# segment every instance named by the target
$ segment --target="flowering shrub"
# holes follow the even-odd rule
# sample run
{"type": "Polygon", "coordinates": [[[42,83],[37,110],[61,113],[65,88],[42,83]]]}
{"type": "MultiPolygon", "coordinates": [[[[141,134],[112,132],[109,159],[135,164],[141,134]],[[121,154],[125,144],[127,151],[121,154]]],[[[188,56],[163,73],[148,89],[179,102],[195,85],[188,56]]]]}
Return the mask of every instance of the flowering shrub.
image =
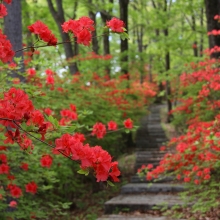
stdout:
{"type": "Polygon", "coordinates": [[[206,58],[205,60],[197,63],[198,64],[192,63],[187,73],[183,73],[180,77],[180,87],[181,85],[179,103],[175,109],[171,112],[174,116],[174,124],[178,127],[184,128],[181,136],[172,139],[168,142],[166,147],[162,145],[161,150],[171,149],[171,151],[165,154],[159,165],[153,169],[149,169],[144,166],[138,170],[139,174],[146,177],[148,181],[159,178],[164,174],[176,177],[176,181],[183,181],[189,189],[183,193],[187,202],[191,201],[194,202],[193,211],[207,212],[214,207],[219,206],[219,181],[220,139],[219,130],[220,126],[219,103],[220,95],[219,91],[220,87],[219,74],[219,60],[206,58]]]}
{"type": "MultiPolygon", "coordinates": [[[[124,130],[128,131],[136,129],[130,118],[132,114],[132,108],[146,104],[148,98],[155,95],[154,89],[150,89],[150,85],[140,85],[136,83],[131,89],[126,88],[126,79],[114,79],[110,80],[104,74],[92,72],[85,74],[70,76],[66,73],[59,75],[52,68],[40,69],[35,69],[36,62],[32,61],[33,56],[40,53],[36,50],[38,41],[46,42],[45,46],[56,46],[58,43],[57,39],[50,29],[42,21],[38,21],[28,27],[29,31],[38,36],[37,44],[31,46],[31,51],[26,52],[25,64],[28,68],[26,72],[26,84],[19,83],[19,79],[6,78],[12,84],[6,84],[4,79],[5,75],[1,75],[0,117],[0,207],[2,219],[7,217],[19,219],[25,219],[34,218],[45,219],[52,214],[62,215],[61,210],[70,206],[69,200],[73,201],[69,192],[79,195],[82,191],[82,179],[78,174],[84,174],[86,177],[90,172],[95,176],[97,182],[105,181],[111,185],[111,181],[118,182],[120,174],[117,163],[110,154],[99,145],[91,143],[94,135],[101,140],[109,132],[124,130]],[[147,90],[151,91],[146,97],[147,90]],[[78,163],[72,163],[73,159],[78,163]],[[8,212],[9,206],[12,212],[8,212]],[[74,179],[69,178],[74,175],[74,179]],[[78,171],[77,175],[73,172],[78,171]],[[144,91],[143,95],[139,96],[144,91]]],[[[80,45],[90,46],[91,41],[91,33],[94,29],[93,21],[87,17],[83,17],[77,20],[70,20],[62,24],[63,32],[70,32],[80,45]]],[[[0,40],[1,46],[0,56],[3,71],[19,69],[13,58],[15,53],[9,40],[0,29],[0,40]]],[[[107,27],[125,37],[125,31],[123,22],[115,18],[107,22],[107,27]]],[[[101,59],[109,62],[111,55],[100,57],[92,53],[93,59],[101,59]]],[[[0,3],[0,18],[7,15],[4,5],[0,3]]],[[[6,4],[12,1],[5,0],[6,4]]]]}

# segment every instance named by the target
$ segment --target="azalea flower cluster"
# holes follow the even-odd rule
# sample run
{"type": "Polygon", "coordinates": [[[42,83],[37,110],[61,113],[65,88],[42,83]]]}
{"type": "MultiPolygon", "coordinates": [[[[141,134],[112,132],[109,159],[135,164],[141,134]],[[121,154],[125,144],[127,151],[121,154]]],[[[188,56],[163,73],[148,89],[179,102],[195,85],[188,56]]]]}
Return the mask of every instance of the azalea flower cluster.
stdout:
{"type": "Polygon", "coordinates": [[[32,34],[33,33],[39,35],[40,39],[41,39],[46,42],[49,44],[47,45],[55,45],[53,46],[57,45],[57,38],[55,36],[48,27],[44,23],[40,21],[36,21],[35,23],[29,26],[28,27],[28,28],[32,34]]]}
{"type": "MultiPolygon", "coordinates": [[[[160,165],[148,172],[147,171],[146,178],[148,180],[152,180],[153,178],[157,178],[162,174],[166,172],[171,171],[176,174],[176,178],[185,182],[192,182],[195,184],[200,184],[204,181],[210,180],[211,176],[211,171],[215,169],[216,163],[220,158],[220,135],[219,131],[220,125],[220,115],[217,115],[215,121],[207,122],[203,122],[195,123],[190,125],[186,134],[176,138],[171,139],[168,145],[168,148],[174,145],[176,146],[176,153],[169,153],[165,154],[164,158],[160,161],[160,165]]],[[[146,167],[143,167],[138,170],[138,172],[143,172],[146,167]]]]}
{"type": "MultiPolygon", "coordinates": [[[[6,154],[5,153],[1,153],[0,156],[0,173],[1,175],[5,175],[6,177],[10,182],[7,186],[6,188],[10,195],[15,198],[18,198],[22,196],[22,190],[20,187],[13,183],[13,179],[14,181],[16,179],[14,175],[12,175],[10,171],[10,167],[8,163],[8,159],[6,154]]],[[[36,194],[38,186],[37,185],[34,181],[33,181],[26,183],[25,188],[26,192],[33,194],[36,194]]],[[[28,169],[28,164],[22,162],[20,167],[23,171],[27,171],[28,169]]],[[[1,147],[0,150],[3,151],[7,151],[7,147],[1,147]]],[[[17,203],[13,205],[13,203],[9,205],[12,206],[16,206],[17,204],[17,203]]],[[[2,195],[0,194],[1,199],[2,199],[2,195]]]]}
{"type": "MultiPolygon", "coordinates": [[[[106,126],[100,122],[97,122],[93,127],[92,133],[93,137],[95,134],[99,140],[100,139],[104,137],[106,133],[106,126]]],[[[111,121],[109,122],[108,123],[108,130],[110,131],[114,131],[118,129],[118,126],[116,122],[112,121],[111,121]]],[[[133,127],[133,121],[129,118],[127,119],[123,122],[123,123],[125,127],[125,128],[130,129],[134,128],[133,127]]]]}
{"type": "Polygon", "coordinates": [[[63,152],[66,155],[70,156],[73,160],[80,161],[81,167],[84,170],[88,170],[88,172],[91,168],[93,170],[97,180],[97,182],[102,181],[106,181],[109,177],[115,182],[119,181],[118,176],[120,175],[120,171],[119,171],[117,166],[119,162],[112,162],[112,158],[108,152],[104,150],[99,146],[91,147],[87,144],[84,145],[83,142],[84,139],[80,138],[80,136],[76,135],[65,134],[60,138],[56,139],[55,144],[56,145],[55,150],[63,152]]]}
{"type": "MultiPolygon", "coordinates": [[[[174,114],[174,118],[180,116],[181,118],[188,127],[186,133],[177,138],[171,139],[166,148],[162,145],[162,151],[171,148],[176,150],[172,153],[166,153],[163,159],[161,160],[160,165],[151,170],[146,173],[147,180],[151,180],[158,177],[163,174],[171,171],[175,175],[178,180],[194,184],[198,184],[207,183],[212,177],[215,178],[212,174],[215,169],[219,169],[217,161],[220,159],[220,135],[219,131],[220,127],[220,118],[219,111],[220,103],[219,99],[220,95],[220,86],[219,67],[218,60],[212,59],[210,60],[206,59],[205,61],[196,63],[191,63],[190,70],[193,69],[193,72],[184,73],[180,76],[181,84],[180,83],[181,92],[179,101],[181,103],[170,113],[174,114]],[[185,98],[183,95],[185,93],[185,98]]],[[[144,173],[145,167],[138,171],[144,173]]]]}
{"type": "Polygon", "coordinates": [[[180,86],[182,89],[182,91],[186,91],[194,85],[194,95],[189,97],[188,96],[180,98],[181,104],[176,107],[171,113],[185,115],[187,119],[187,124],[197,121],[201,120],[201,118],[205,116],[208,111],[214,112],[212,110],[217,110],[220,106],[220,101],[214,97],[219,94],[220,88],[220,83],[219,68],[215,59],[207,60],[196,64],[194,63],[190,65],[195,71],[191,73],[183,73],[180,77],[181,82],[180,86]]]}
{"type": "Polygon", "coordinates": [[[15,54],[13,50],[12,51],[12,46],[9,40],[7,40],[7,36],[3,34],[1,28],[0,31],[0,59],[3,63],[10,62],[11,62],[14,55],[15,54]]]}
{"type": "MultiPolygon", "coordinates": [[[[45,135],[49,128],[53,127],[50,122],[46,122],[43,115],[40,111],[35,109],[27,94],[23,90],[12,88],[9,91],[4,93],[4,98],[0,100],[0,123],[6,127],[10,127],[13,128],[5,133],[6,138],[4,142],[13,144],[14,142],[18,143],[22,150],[23,149],[33,148],[32,140],[27,137],[26,133],[20,131],[20,127],[21,123],[26,123],[28,126],[33,125],[37,128],[34,132],[41,134],[43,140],[45,139],[45,135]]],[[[83,145],[84,137],[82,134],[76,133],[75,135],[65,134],[60,138],[55,141],[56,145],[53,152],[56,153],[64,153],[64,155],[72,159],[81,161],[81,166],[83,169],[88,168],[94,169],[98,181],[106,181],[109,176],[115,181],[118,181],[118,176],[121,174],[117,167],[117,162],[112,162],[111,156],[99,146],[92,148],[88,145],[83,145]]],[[[62,110],[60,114],[64,117],[63,119],[68,121],[77,119],[76,106],[70,103],[70,110],[66,109],[62,110]]],[[[43,167],[49,168],[52,164],[53,158],[49,155],[43,155],[40,162],[43,167]]],[[[8,173],[9,169],[8,165],[4,164],[0,166],[0,173],[8,173]]],[[[108,123],[110,129],[116,129],[117,125],[112,121],[108,123]]],[[[127,127],[132,128],[131,121],[130,119],[126,123],[127,127]]],[[[4,162],[7,160],[2,156],[0,158],[4,162]]]]}
{"type": "Polygon", "coordinates": [[[8,138],[3,143],[12,143],[17,142],[23,150],[24,149],[33,148],[32,142],[24,132],[20,133],[19,127],[21,123],[25,122],[28,126],[33,125],[37,128],[35,132],[41,134],[43,140],[46,133],[48,129],[52,125],[50,123],[45,121],[43,115],[40,111],[35,109],[32,102],[29,98],[27,94],[22,90],[12,87],[9,91],[4,93],[4,98],[0,100],[0,123],[6,127],[10,127],[16,129],[13,131],[8,129],[5,135],[8,138]]]}
{"type": "MultiPolygon", "coordinates": [[[[7,9],[3,3],[1,3],[0,6],[0,18],[1,18],[5,17],[8,13],[7,14],[7,9]]],[[[11,4],[11,1],[13,0],[3,0],[5,3],[10,4],[11,4]]]]}

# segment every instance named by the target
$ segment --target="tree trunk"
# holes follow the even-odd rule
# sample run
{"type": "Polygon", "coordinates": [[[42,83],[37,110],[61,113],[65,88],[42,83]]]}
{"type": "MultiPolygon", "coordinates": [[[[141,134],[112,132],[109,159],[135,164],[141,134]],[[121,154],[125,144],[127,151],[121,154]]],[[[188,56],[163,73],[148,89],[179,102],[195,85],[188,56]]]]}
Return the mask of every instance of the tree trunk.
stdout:
{"type": "MultiPolygon", "coordinates": [[[[201,58],[203,55],[203,50],[204,36],[203,34],[200,34],[200,46],[199,49],[201,58]]],[[[204,8],[202,6],[201,10],[200,21],[200,25],[202,29],[204,26],[204,21],[203,23],[204,15],[203,17],[204,12],[204,8]]]]}
{"type": "MultiPolygon", "coordinates": [[[[65,42],[64,45],[63,43],[65,55],[67,60],[78,54],[74,54],[74,52],[72,48],[72,45],[70,41],[71,40],[68,34],[63,32],[61,25],[62,24],[65,22],[63,6],[62,5],[62,0],[56,0],[57,12],[55,9],[53,5],[52,0],[47,0],[48,6],[51,13],[57,25],[63,42],[65,42]]],[[[71,74],[75,74],[78,70],[77,65],[75,62],[69,64],[69,69],[71,74]]]]}
{"type": "MultiPolygon", "coordinates": [[[[213,30],[219,30],[220,28],[220,22],[219,24],[217,20],[214,20],[214,16],[220,14],[220,0],[205,0],[206,17],[207,19],[207,31],[209,32],[213,30]]],[[[220,46],[220,35],[214,36],[215,35],[210,35],[209,38],[209,47],[210,49],[214,47],[215,46],[220,46]]],[[[219,58],[220,56],[220,52],[216,53],[211,54],[211,58],[219,58]]]]}
{"type": "MultiPolygon", "coordinates": [[[[121,70],[123,74],[127,74],[128,72],[128,39],[122,40],[121,38],[121,44],[120,44],[122,56],[121,61],[122,63],[121,70]]],[[[120,12],[120,19],[125,23],[125,27],[127,30],[128,33],[128,10],[129,0],[119,0],[120,12]]]]}
{"type": "MultiPolygon", "coordinates": [[[[99,54],[99,47],[98,42],[96,28],[92,33],[92,47],[93,51],[97,54],[99,54]]],[[[89,12],[89,17],[93,20],[95,25],[96,25],[96,14],[94,12],[90,11],[89,12]]]]}
{"type": "MultiPolygon", "coordinates": [[[[193,47],[193,53],[195,57],[198,57],[198,51],[197,42],[198,41],[194,40],[193,45],[192,49],[193,47]]],[[[193,13],[191,17],[192,17],[192,30],[195,34],[196,30],[196,21],[194,13],[192,12],[193,13]]],[[[192,7],[193,9],[193,4],[192,7]]]]}
{"type": "MultiPolygon", "coordinates": [[[[172,118],[172,115],[168,113],[172,110],[172,108],[171,95],[171,88],[170,81],[168,80],[166,80],[166,95],[168,112],[167,121],[168,123],[171,122],[172,118]]],[[[165,56],[165,68],[166,72],[170,70],[170,54],[169,50],[167,50],[165,56]]],[[[165,38],[168,38],[169,36],[169,34],[168,27],[164,29],[164,34],[165,38]]],[[[164,12],[168,13],[167,4],[167,0],[164,0],[164,12]]],[[[168,73],[167,74],[168,76],[168,73]]]]}
{"type": "MultiPolygon", "coordinates": [[[[92,47],[93,51],[97,54],[99,54],[99,49],[97,35],[96,28],[92,33],[92,47]]],[[[94,12],[90,10],[89,13],[89,17],[93,20],[95,25],[96,25],[96,13],[94,13],[94,12]]],[[[92,0],[89,0],[89,4],[92,4],[92,0]]]]}
{"type": "MultiPolygon", "coordinates": [[[[21,1],[12,1],[12,2],[9,6],[8,4],[4,5],[7,7],[8,14],[4,19],[4,32],[7,36],[11,43],[14,51],[21,49],[22,49],[22,25],[21,6],[21,1]]],[[[20,69],[18,70],[20,71],[13,71],[12,73],[12,77],[18,78],[22,81],[24,81],[24,77],[22,77],[17,73],[20,72],[24,72],[23,52],[24,51],[18,51],[20,52],[16,52],[15,57],[20,57],[22,58],[19,64],[20,69]]]]}

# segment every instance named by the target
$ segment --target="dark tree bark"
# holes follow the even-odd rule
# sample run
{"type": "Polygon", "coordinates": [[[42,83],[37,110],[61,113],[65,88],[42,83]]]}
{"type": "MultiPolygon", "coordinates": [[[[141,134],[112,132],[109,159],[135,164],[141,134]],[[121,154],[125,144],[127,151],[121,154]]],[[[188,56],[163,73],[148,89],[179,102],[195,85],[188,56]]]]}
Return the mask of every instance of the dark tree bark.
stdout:
{"type": "MultiPolygon", "coordinates": [[[[109,34],[109,30],[108,30],[104,32],[103,39],[103,54],[106,55],[110,54],[110,49],[109,34]]],[[[103,24],[104,24],[104,26],[106,25],[106,21],[111,20],[112,16],[111,15],[111,11],[101,10],[103,11],[100,11],[101,16],[103,24]]],[[[110,72],[111,74],[110,67],[111,66],[107,66],[106,68],[106,72],[109,76],[110,78],[110,72]]],[[[108,0],[110,1],[108,2],[113,4],[113,0],[108,0]]],[[[104,1],[102,1],[103,3],[104,5],[104,1]]]]}
{"type": "MultiPolygon", "coordinates": [[[[21,6],[21,2],[19,1],[11,1],[13,2],[9,5],[8,4],[4,5],[7,7],[8,14],[4,19],[4,32],[7,36],[11,43],[14,51],[18,50],[22,48],[22,25],[21,6]]],[[[22,81],[24,81],[24,77],[22,77],[17,73],[20,72],[24,72],[23,52],[21,51],[17,52],[16,51],[15,57],[20,57],[22,58],[20,64],[19,63],[20,68],[19,71],[13,71],[12,73],[12,77],[14,77],[18,78],[22,81]]]]}
{"type": "MultiPolygon", "coordinates": [[[[103,54],[105,55],[110,54],[110,48],[109,35],[109,31],[107,32],[105,32],[103,36],[103,54]]],[[[107,14],[102,11],[100,12],[102,20],[104,25],[106,25],[106,21],[110,20],[111,18],[111,17],[107,15],[107,14]]]]}
{"type": "MultiPolygon", "coordinates": [[[[168,123],[171,122],[172,117],[173,116],[168,113],[172,110],[172,108],[171,95],[171,88],[170,81],[168,80],[166,80],[166,95],[168,115],[167,120],[168,123]]],[[[165,70],[168,71],[170,70],[170,54],[169,50],[167,50],[165,56],[165,70]]],[[[168,38],[169,36],[169,32],[168,27],[163,30],[165,38],[168,38]]],[[[164,12],[168,12],[167,1],[168,0],[164,0],[164,12]]]]}
{"type": "MultiPolygon", "coordinates": [[[[200,34],[200,46],[199,49],[201,58],[203,55],[203,49],[204,39],[204,35],[202,34],[200,34]]],[[[202,29],[204,26],[204,22],[203,21],[204,17],[203,19],[204,15],[203,17],[204,13],[204,9],[202,6],[201,10],[200,21],[200,25],[202,29]]]]}
{"type": "MultiPolygon", "coordinates": [[[[215,29],[215,30],[219,30],[220,28],[220,22],[219,24],[217,20],[214,20],[214,16],[220,14],[220,0],[205,0],[206,17],[207,19],[207,31],[209,32],[215,29]]],[[[211,35],[209,37],[209,47],[210,49],[214,47],[215,46],[220,46],[220,37],[219,35],[215,36],[211,35]]],[[[211,58],[219,58],[220,56],[220,52],[216,53],[213,53],[211,56],[211,58]]]]}
{"type": "MultiPolygon", "coordinates": [[[[122,66],[121,70],[123,74],[127,74],[128,72],[128,39],[124,39],[126,40],[121,40],[121,44],[120,44],[122,56],[121,60],[122,64],[122,66]]],[[[119,0],[120,14],[120,19],[125,23],[125,27],[127,30],[128,33],[128,10],[129,0],[119,0]]]]}
{"type": "MultiPolygon", "coordinates": [[[[63,42],[67,42],[63,44],[65,53],[66,59],[72,58],[73,56],[77,55],[73,50],[72,45],[70,41],[71,40],[68,34],[63,32],[61,25],[62,24],[65,22],[64,13],[62,2],[62,0],[56,0],[56,2],[57,10],[55,10],[52,0],[47,0],[48,6],[51,13],[57,25],[63,42]]],[[[76,62],[69,64],[70,73],[73,74],[75,74],[78,70],[76,62]]]]}
{"type": "MultiPolygon", "coordinates": [[[[99,54],[99,47],[98,42],[96,28],[92,33],[92,47],[93,51],[97,54],[99,54]]],[[[91,9],[89,12],[89,17],[93,20],[95,25],[96,25],[96,12],[93,12],[91,9]]],[[[92,4],[92,0],[89,0],[89,4],[92,4]]]]}
{"type": "MultiPolygon", "coordinates": [[[[193,47],[193,53],[195,57],[198,57],[198,51],[197,42],[198,41],[194,40],[193,45],[192,49],[193,47]]],[[[191,17],[192,17],[192,30],[195,34],[196,30],[196,21],[194,13],[192,12],[193,13],[191,17]]],[[[192,6],[193,8],[193,5],[192,6]]]]}

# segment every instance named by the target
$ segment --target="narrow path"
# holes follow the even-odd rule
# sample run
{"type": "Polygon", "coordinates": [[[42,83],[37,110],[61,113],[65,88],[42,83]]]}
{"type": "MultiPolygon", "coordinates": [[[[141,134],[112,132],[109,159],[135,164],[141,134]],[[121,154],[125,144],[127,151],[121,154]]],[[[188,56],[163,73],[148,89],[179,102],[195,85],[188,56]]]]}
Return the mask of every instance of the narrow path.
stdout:
{"type": "MultiPolygon", "coordinates": [[[[156,207],[163,208],[165,204],[167,208],[177,205],[183,205],[183,203],[180,199],[177,193],[184,190],[184,187],[179,184],[168,183],[173,179],[165,177],[161,178],[159,181],[149,184],[144,177],[144,179],[139,178],[138,175],[134,175],[131,179],[131,182],[123,186],[119,195],[113,198],[105,203],[105,215],[97,220],[120,220],[127,219],[134,220],[138,219],[157,220],[168,220],[171,218],[160,216],[162,217],[157,217],[147,214],[156,207]],[[120,211],[131,212],[131,214],[123,215],[124,214],[118,215],[113,213],[119,213],[120,211]],[[140,215],[133,214],[136,212],[140,215]],[[139,214],[141,213],[146,213],[144,214],[139,214]]],[[[141,167],[142,164],[153,164],[155,168],[161,159],[165,152],[161,152],[160,148],[167,140],[166,136],[161,126],[160,110],[164,105],[153,105],[150,109],[150,114],[142,118],[140,127],[137,132],[136,137],[136,161],[135,168],[136,170],[141,167]]]]}

